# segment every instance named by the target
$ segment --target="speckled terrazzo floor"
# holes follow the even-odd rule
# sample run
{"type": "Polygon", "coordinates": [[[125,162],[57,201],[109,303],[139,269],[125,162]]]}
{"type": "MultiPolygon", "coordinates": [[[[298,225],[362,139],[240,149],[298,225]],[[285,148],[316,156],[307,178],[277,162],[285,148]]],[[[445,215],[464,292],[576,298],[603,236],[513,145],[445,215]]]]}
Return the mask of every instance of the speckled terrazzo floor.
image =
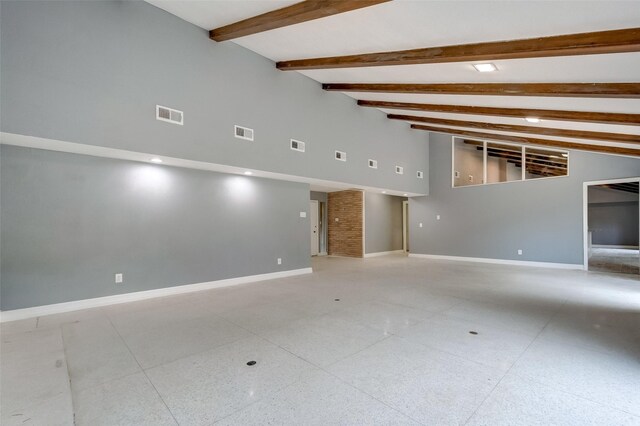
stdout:
{"type": "Polygon", "coordinates": [[[209,425],[358,425],[362,424],[487,425],[640,425],[640,280],[633,276],[407,258],[401,255],[358,260],[322,257],[313,260],[313,274],[87,310],[2,324],[1,391],[2,424],[81,425],[209,425]]]}
{"type": "Polygon", "coordinates": [[[640,274],[640,251],[636,249],[594,248],[593,248],[589,262],[589,269],[592,271],[615,273],[640,274]]]}

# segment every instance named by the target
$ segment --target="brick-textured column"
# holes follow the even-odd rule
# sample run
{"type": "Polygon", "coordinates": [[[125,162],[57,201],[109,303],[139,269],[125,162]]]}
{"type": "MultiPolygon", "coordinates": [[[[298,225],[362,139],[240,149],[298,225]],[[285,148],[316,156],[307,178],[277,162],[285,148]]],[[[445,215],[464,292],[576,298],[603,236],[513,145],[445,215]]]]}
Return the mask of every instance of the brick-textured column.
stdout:
{"type": "Polygon", "coordinates": [[[354,257],[363,257],[364,225],[363,223],[364,195],[362,191],[350,190],[345,191],[335,192],[328,193],[328,254],[332,255],[354,257]]]}

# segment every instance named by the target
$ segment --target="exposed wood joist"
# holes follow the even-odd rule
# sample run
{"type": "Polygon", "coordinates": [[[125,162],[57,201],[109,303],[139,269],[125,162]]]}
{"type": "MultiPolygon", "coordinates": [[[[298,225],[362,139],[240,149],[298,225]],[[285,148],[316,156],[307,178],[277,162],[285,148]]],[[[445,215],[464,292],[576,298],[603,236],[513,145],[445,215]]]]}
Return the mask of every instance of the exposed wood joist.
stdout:
{"type": "Polygon", "coordinates": [[[621,191],[638,194],[639,192],[639,187],[637,183],[635,185],[623,184],[617,183],[619,184],[609,184],[601,185],[604,187],[615,190],[621,191]]]}
{"type": "Polygon", "coordinates": [[[391,1],[389,0],[307,0],[293,5],[269,12],[218,28],[211,30],[209,34],[211,39],[219,42],[288,26],[325,17],[375,5],[391,1]]]}
{"type": "Polygon", "coordinates": [[[398,114],[388,114],[387,118],[392,119],[425,123],[447,126],[461,127],[508,132],[524,133],[551,136],[604,141],[618,142],[634,144],[640,144],[640,135],[614,133],[552,128],[503,124],[458,120],[454,120],[398,114]]]}
{"type": "Polygon", "coordinates": [[[329,91],[391,93],[414,94],[459,95],[515,96],[564,97],[599,98],[640,98],[640,83],[635,82],[631,83],[476,83],[417,84],[383,83],[329,83],[323,84],[323,89],[329,91]]]}
{"type": "Polygon", "coordinates": [[[526,137],[487,133],[429,126],[412,124],[410,128],[433,132],[446,133],[454,135],[473,137],[482,139],[506,141],[524,144],[540,145],[568,149],[572,149],[613,154],[635,156],[640,156],[640,149],[635,149],[612,146],[605,146],[577,143],[550,140],[526,137]]]}
{"type": "Polygon", "coordinates": [[[640,114],[611,113],[583,111],[547,110],[539,109],[509,108],[453,105],[429,104],[381,101],[358,100],[358,105],[366,107],[371,107],[389,109],[398,109],[459,114],[501,116],[522,118],[529,117],[535,117],[541,119],[567,121],[589,122],[609,124],[634,125],[640,125],[640,114]]]}
{"type": "Polygon", "coordinates": [[[283,61],[276,64],[279,70],[300,70],[401,65],[429,64],[438,63],[533,58],[636,52],[640,51],[640,28],[624,29],[514,40],[455,45],[405,50],[319,58],[283,61]]]}

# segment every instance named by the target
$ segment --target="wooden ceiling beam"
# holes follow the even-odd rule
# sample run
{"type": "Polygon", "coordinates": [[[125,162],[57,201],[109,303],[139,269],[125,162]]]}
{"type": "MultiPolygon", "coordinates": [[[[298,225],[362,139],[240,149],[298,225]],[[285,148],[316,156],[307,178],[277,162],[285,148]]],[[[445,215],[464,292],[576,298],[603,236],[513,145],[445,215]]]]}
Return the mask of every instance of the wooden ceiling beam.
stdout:
{"type": "Polygon", "coordinates": [[[390,93],[415,94],[454,95],[516,96],[562,97],[597,98],[629,98],[633,99],[640,98],[640,83],[634,82],[630,83],[457,83],[435,84],[367,83],[326,83],[321,86],[327,91],[390,93]]]}
{"type": "Polygon", "coordinates": [[[391,0],[307,0],[296,4],[269,12],[211,30],[208,36],[213,40],[220,42],[292,25],[371,6],[390,1],[391,0]]]}
{"type": "Polygon", "coordinates": [[[433,132],[446,133],[454,135],[473,137],[482,139],[506,141],[530,145],[540,145],[567,149],[571,149],[621,155],[636,156],[640,156],[640,149],[635,149],[612,146],[606,146],[576,143],[517,136],[488,133],[437,127],[413,124],[410,128],[415,129],[433,132]]]}
{"type": "Polygon", "coordinates": [[[276,64],[279,70],[300,70],[406,65],[515,59],[619,53],[636,52],[640,51],[640,28],[623,29],[505,41],[500,41],[422,48],[416,49],[308,59],[283,61],[276,64]]]}
{"type": "Polygon", "coordinates": [[[640,135],[626,134],[565,129],[530,126],[513,125],[460,120],[454,120],[398,114],[388,114],[387,118],[392,119],[425,123],[447,126],[472,128],[493,131],[498,131],[522,133],[550,136],[617,142],[636,144],[640,144],[640,135]]]}
{"type": "Polygon", "coordinates": [[[357,100],[358,105],[366,107],[371,107],[387,109],[397,109],[458,114],[479,115],[500,116],[521,118],[532,117],[549,120],[589,122],[608,124],[633,125],[640,125],[640,114],[611,113],[582,111],[573,111],[493,107],[469,106],[455,105],[427,104],[383,101],[361,100],[357,100]]]}

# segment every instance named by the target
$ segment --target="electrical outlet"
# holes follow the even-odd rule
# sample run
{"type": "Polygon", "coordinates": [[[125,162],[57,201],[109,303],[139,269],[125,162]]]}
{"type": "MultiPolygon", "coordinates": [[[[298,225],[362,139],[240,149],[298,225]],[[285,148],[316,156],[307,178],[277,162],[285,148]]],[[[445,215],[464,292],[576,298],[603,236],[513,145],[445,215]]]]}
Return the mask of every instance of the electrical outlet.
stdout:
{"type": "Polygon", "coordinates": [[[473,182],[474,178],[473,175],[469,175],[468,177],[468,181],[471,182],[473,182]]]}
{"type": "Polygon", "coordinates": [[[277,258],[277,264],[280,265],[282,264],[282,260],[281,258],[277,258]]]}
{"type": "Polygon", "coordinates": [[[440,220],[440,215],[436,215],[436,220],[440,220]]]}
{"type": "Polygon", "coordinates": [[[518,249],[517,253],[519,254],[517,255],[522,255],[523,254],[523,250],[522,249],[518,249]]]}
{"type": "Polygon", "coordinates": [[[300,212],[300,217],[302,218],[306,218],[307,214],[307,213],[303,211],[304,212],[300,212]]]}
{"type": "Polygon", "coordinates": [[[118,284],[123,283],[123,274],[121,273],[116,273],[115,276],[115,283],[118,284]]]}
{"type": "Polygon", "coordinates": [[[423,227],[423,223],[419,223],[419,227],[422,228],[423,227]]]}

